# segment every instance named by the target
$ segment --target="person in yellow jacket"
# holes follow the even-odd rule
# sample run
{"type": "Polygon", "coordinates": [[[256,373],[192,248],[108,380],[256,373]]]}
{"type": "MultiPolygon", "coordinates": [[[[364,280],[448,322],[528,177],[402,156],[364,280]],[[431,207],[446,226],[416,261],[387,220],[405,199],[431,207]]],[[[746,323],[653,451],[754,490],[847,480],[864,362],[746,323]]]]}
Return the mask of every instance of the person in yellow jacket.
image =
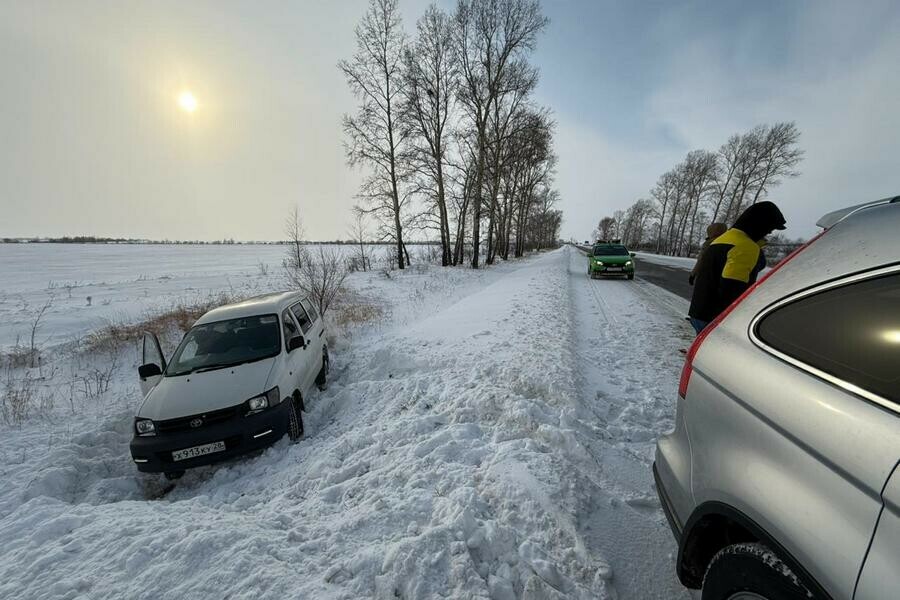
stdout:
{"type": "Polygon", "coordinates": [[[764,201],[752,205],[743,212],[731,228],[713,240],[697,261],[694,274],[694,289],[688,314],[692,325],[698,334],[749,287],[755,282],[759,273],[767,265],[762,249],[766,236],[775,230],[785,230],[785,218],[774,202],[764,201]]]}

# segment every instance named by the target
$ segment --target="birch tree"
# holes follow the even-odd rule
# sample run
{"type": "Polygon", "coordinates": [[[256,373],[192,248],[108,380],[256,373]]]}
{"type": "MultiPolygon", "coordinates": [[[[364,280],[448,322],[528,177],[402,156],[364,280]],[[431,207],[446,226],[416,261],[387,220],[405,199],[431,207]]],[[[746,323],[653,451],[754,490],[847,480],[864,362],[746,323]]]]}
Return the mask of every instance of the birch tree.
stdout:
{"type": "Polygon", "coordinates": [[[408,174],[401,158],[405,134],[400,124],[399,106],[404,93],[404,81],[402,65],[406,41],[396,0],[371,0],[368,10],[356,29],[357,51],[349,61],[340,61],[339,66],[351,90],[360,103],[358,113],[344,116],[343,127],[347,139],[346,148],[348,160],[352,166],[363,165],[370,168],[359,193],[364,205],[363,211],[371,215],[380,223],[382,236],[392,241],[396,246],[397,267],[404,270],[408,257],[404,244],[402,211],[408,197],[401,194],[401,186],[408,174]]]}
{"type": "Polygon", "coordinates": [[[447,195],[446,159],[450,134],[450,124],[458,81],[452,23],[446,14],[431,5],[417,23],[417,38],[404,54],[404,125],[410,138],[409,157],[414,173],[426,182],[428,209],[436,215],[442,250],[442,265],[447,266],[453,262],[447,195]]]}
{"type": "Polygon", "coordinates": [[[542,14],[537,0],[459,0],[455,14],[455,42],[461,78],[459,98],[475,136],[476,163],[472,188],[472,237],[473,255],[471,264],[474,269],[479,267],[481,237],[480,232],[485,186],[485,168],[488,157],[488,126],[491,113],[510,79],[510,70],[526,53],[534,48],[538,34],[549,22],[542,14]]]}

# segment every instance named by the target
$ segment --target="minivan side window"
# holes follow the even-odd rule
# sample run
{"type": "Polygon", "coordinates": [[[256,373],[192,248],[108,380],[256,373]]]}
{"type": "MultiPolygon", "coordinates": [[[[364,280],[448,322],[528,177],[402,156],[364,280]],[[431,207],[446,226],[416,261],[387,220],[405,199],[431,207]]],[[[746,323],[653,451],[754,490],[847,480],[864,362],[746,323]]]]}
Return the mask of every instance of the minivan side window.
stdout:
{"type": "Polygon", "coordinates": [[[900,405],[900,272],[824,290],[780,307],[764,317],[757,326],[757,336],[771,347],[805,364],[900,405]]]}
{"type": "Polygon", "coordinates": [[[301,301],[303,306],[306,310],[310,318],[313,323],[318,320],[319,316],[317,311],[313,304],[307,298],[301,301]]]}
{"type": "Polygon", "coordinates": [[[291,312],[294,314],[304,334],[307,333],[312,326],[312,322],[304,309],[300,303],[297,303],[290,307],[291,312]]]}
{"type": "Polygon", "coordinates": [[[284,340],[285,348],[291,338],[299,334],[299,331],[296,324],[293,319],[290,311],[286,309],[282,314],[282,319],[284,340]]]}

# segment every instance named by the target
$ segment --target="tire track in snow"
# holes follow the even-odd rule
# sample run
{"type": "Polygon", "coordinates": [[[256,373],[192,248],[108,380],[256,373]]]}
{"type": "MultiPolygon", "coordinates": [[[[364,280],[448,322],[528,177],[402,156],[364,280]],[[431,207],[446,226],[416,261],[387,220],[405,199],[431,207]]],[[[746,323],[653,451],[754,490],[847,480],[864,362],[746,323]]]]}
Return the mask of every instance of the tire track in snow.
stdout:
{"type": "Polygon", "coordinates": [[[574,341],[582,415],[579,439],[598,464],[579,507],[579,526],[589,549],[605,557],[612,566],[612,583],[620,600],[659,598],[672,599],[688,597],[674,576],[673,555],[676,549],[655,495],[650,468],[655,437],[670,428],[674,413],[674,396],[681,357],[677,351],[684,325],[676,311],[646,291],[646,287],[627,280],[592,280],[582,270],[584,255],[569,248],[569,290],[575,328],[574,341]]]}

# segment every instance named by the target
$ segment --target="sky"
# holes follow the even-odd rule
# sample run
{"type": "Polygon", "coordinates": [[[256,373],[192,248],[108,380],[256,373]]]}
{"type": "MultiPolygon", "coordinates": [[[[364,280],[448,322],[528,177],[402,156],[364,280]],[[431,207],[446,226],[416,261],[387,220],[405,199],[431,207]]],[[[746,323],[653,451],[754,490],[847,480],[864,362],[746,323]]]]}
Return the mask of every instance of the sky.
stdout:
{"type": "MultiPolygon", "coordinates": [[[[160,239],[281,239],[286,214],[297,205],[311,240],[346,238],[361,173],[346,166],[340,119],[356,105],[335,64],[355,51],[354,26],[366,8],[366,1],[94,1],[3,0],[0,9],[0,237],[98,235],[160,239]],[[199,107],[191,114],[179,109],[178,97],[186,89],[194,93],[199,107]]],[[[532,58],[542,73],[535,99],[552,110],[556,123],[557,178],[564,237],[587,238],[600,218],[647,195],[657,178],[695,148],[716,149],[730,136],[762,123],[796,120],[805,154],[800,176],[771,191],[787,217],[789,237],[810,237],[817,217],[833,209],[900,193],[900,68],[900,4],[893,0],[836,3],[828,0],[671,2],[545,0],[542,7],[551,21],[532,58]]],[[[399,0],[408,32],[429,2],[425,0],[399,0]]]]}

